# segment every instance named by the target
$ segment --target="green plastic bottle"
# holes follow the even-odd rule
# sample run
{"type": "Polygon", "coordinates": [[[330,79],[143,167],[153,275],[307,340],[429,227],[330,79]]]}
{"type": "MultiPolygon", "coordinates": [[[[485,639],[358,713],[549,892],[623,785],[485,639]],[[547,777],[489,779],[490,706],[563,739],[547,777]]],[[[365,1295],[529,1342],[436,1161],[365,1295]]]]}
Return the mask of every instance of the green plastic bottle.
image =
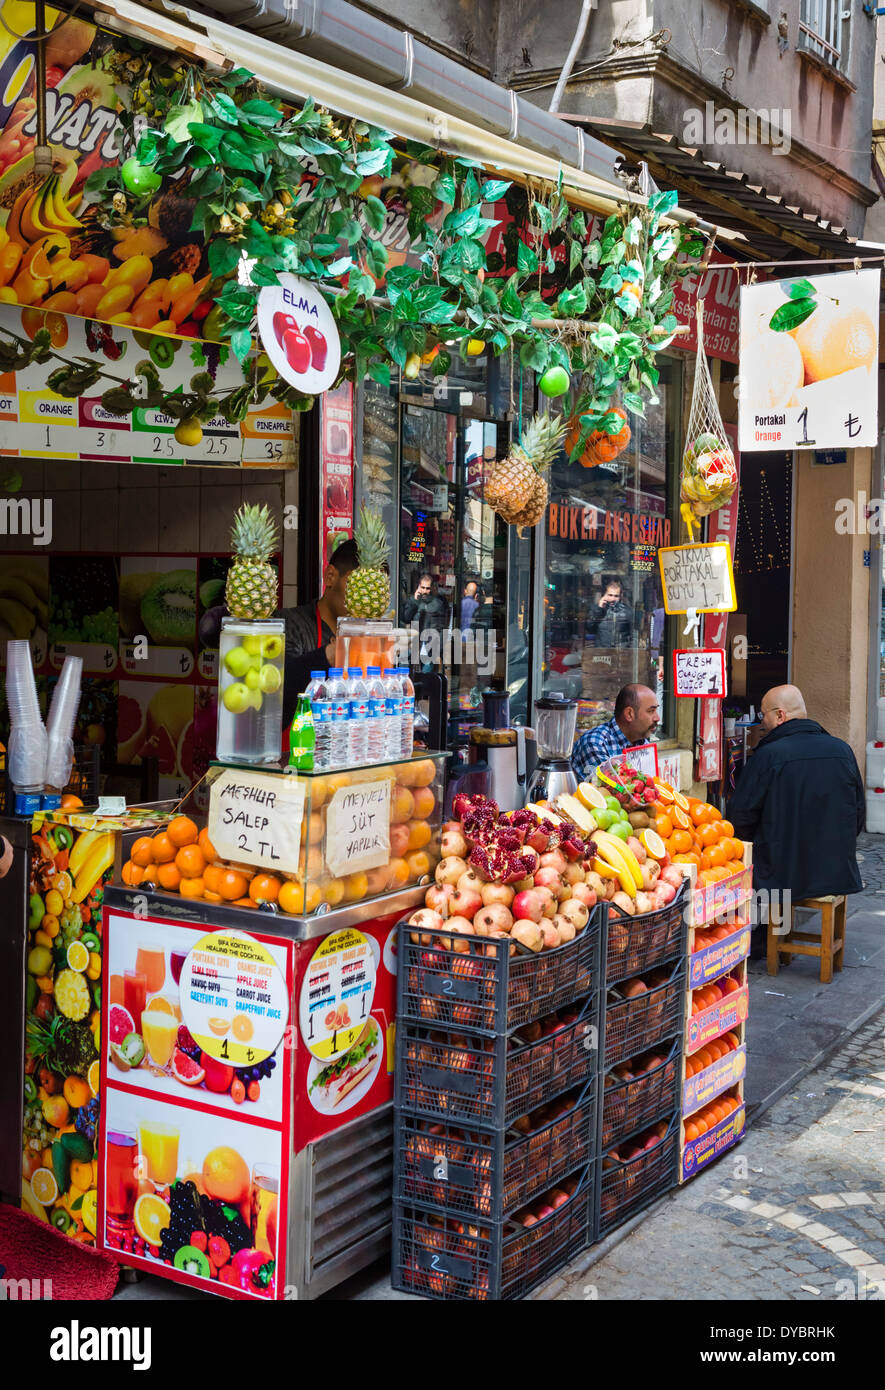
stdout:
{"type": "Polygon", "coordinates": [[[289,765],[300,771],[312,771],[314,767],[315,731],[310,698],[305,692],[299,696],[290,734],[290,750],[289,765]]]}

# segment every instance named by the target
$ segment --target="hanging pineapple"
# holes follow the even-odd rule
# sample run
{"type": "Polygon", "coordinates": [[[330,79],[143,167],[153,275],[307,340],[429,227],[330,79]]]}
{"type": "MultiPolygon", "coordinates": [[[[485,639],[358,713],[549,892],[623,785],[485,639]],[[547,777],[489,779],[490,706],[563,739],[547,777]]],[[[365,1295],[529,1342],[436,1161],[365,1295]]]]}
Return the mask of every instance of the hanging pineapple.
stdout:
{"type": "Polygon", "coordinates": [[[225,589],[225,601],[232,616],[238,619],[265,619],[271,616],[277,607],[277,571],[267,560],[277,547],[277,529],[266,504],[256,505],[243,504],[235,515],[231,533],[233,564],[228,574],[225,589]]]}
{"type": "Polygon", "coordinates": [[[544,474],[560,450],[567,425],[563,419],[549,415],[536,415],[527,427],[520,444],[513,444],[506,459],[493,463],[485,489],[485,500],[506,522],[519,528],[535,526],[542,519],[548,498],[548,484],[544,474]]]}
{"type": "Polygon", "coordinates": [[[380,512],[369,511],[363,504],[354,531],[354,536],[359,552],[360,566],[348,576],[345,587],[345,601],[349,616],[366,620],[376,620],[384,616],[390,606],[390,581],[385,569],[390,554],[386,531],[380,512]]]}

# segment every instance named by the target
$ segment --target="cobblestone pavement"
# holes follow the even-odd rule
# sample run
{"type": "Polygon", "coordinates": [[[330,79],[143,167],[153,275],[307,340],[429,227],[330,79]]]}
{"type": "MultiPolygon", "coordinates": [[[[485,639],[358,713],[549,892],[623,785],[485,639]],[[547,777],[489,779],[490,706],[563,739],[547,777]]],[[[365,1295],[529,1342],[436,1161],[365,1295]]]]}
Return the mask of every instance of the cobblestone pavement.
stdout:
{"type": "Polygon", "coordinates": [[[600,1259],[592,1249],[531,1296],[539,1300],[728,1300],[821,1301],[844,1299],[885,1300],[885,1010],[867,1024],[823,1066],[805,1076],[795,1092],[776,1102],[747,1132],[745,1139],[710,1169],[667,1197],[640,1225],[600,1259]]]}

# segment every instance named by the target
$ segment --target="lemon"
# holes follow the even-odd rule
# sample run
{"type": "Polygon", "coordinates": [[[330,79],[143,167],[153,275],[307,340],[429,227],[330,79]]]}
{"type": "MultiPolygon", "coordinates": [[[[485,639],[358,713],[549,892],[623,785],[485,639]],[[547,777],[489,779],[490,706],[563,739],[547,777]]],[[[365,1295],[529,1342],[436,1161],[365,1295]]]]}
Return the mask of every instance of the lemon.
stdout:
{"type": "Polygon", "coordinates": [[[79,941],[75,941],[68,946],[66,956],[68,966],[71,970],[81,973],[86,970],[89,964],[89,952],[83,943],[79,941]]]}
{"type": "Polygon", "coordinates": [[[607,800],[603,792],[597,787],[587,782],[581,782],[577,788],[576,795],[589,810],[593,811],[606,809],[607,800]]]}
{"type": "Polygon", "coordinates": [[[473,357],[481,355],[485,352],[486,344],[482,339],[471,338],[467,340],[465,352],[468,357],[473,357]]]}
{"type": "Polygon", "coordinates": [[[190,418],[180,422],[174,433],[175,441],[186,447],[194,447],[200,443],[203,437],[203,430],[199,421],[195,418],[190,418]]]}
{"type": "Polygon", "coordinates": [[[55,1201],[59,1193],[58,1185],[52,1172],[47,1168],[40,1168],[33,1173],[31,1180],[31,1189],[35,1198],[42,1205],[47,1206],[55,1201]]]}
{"type": "Polygon", "coordinates": [[[150,1245],[155,1247],[159,1246],[162,1231],[169,1226],[171,1219],[170,1207],[153,1193],[146,1193],[138,1198],[134,1211],[134,1225],[139,1235],[150,1245]]]}
{"type": "Polygon", "coordinates": [[[84,1226],[89,1233],[95,1236],[97,1227],[97,1190],[93,1188],[84,1194],[80,1210],[84,1226]]]}
{"type": "Polygon", "coordinates": [[[663,839],[653,830],[647,828],[640,831],[639,839],[649,856],[656,860],[662,860],[666,857],[667,849],[663,839]]]}

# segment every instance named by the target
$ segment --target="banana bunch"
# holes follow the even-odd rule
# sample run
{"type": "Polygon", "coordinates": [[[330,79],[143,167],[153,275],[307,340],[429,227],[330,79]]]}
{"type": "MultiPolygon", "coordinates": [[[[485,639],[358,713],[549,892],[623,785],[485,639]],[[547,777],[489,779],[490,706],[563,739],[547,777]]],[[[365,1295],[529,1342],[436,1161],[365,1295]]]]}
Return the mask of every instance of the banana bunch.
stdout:
{"type": "Polygon", "coordinates": [[[26,247],[53,232],[71,232],[82,227],[80,220],[71,212],[69,203],[59,175],[53,174],[38,188],[27,188],[19,195],[10,211],[6,226],[6,232],[10,240],[26,247]]]}
{"type": "Polygon", "coordinates": [[[621,840],[605,831],[597,829],[593,835],[597,848],[597,855],[593,863],[593,869],[604,877],[614,877],[619,881],[623,891],[633,898],[644,886],[639,862],[631,849],[621,840]]]}
{"type": "Polygon", "coordinates": [[[113,865],[115,850],[115,838],[113,832],[87,832],[80,836],[71,851],[69,858],[69,871],[75,878],[72,902],[77,905],[83,902],[96,885],[104,873],[113,865]]]}
{"type": "Polygon", "coordinates": [[[37,628],[46,629],[48,622],[49,581],[47,563],[21,556],[0,557],[0,642],[10,638],[29,640],[37,628]]]}

